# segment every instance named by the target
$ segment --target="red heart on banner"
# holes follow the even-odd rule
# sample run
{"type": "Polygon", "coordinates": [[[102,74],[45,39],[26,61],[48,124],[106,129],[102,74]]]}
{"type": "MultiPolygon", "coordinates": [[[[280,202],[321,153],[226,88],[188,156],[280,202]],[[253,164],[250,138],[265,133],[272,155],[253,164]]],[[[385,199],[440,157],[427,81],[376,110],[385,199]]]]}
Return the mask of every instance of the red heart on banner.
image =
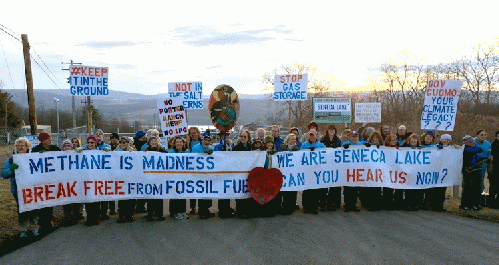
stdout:
{"type": "Polygon", "coordinates": [[[277,195],[281,188],[283,183],[282,174],[280,170],[276,168],[269,169],[265,169],[262,167],[257,167],[252,169],[249,173],[248,178],[248,189],[251,195],[258,203],[262,205],[270,201],[277,195]]]}

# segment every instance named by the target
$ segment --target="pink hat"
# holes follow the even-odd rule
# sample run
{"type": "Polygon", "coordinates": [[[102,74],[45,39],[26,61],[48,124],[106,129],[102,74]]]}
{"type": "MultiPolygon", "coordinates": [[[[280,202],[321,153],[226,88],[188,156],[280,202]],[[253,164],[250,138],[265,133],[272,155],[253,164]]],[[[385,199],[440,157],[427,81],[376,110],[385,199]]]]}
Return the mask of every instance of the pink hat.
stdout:
{"type": "Polygon", "coordinates": [[[87,137],[87,141],[90,140],[92,140],[97,143],[97,139],[95,135],[91,135],[87,137]]]}

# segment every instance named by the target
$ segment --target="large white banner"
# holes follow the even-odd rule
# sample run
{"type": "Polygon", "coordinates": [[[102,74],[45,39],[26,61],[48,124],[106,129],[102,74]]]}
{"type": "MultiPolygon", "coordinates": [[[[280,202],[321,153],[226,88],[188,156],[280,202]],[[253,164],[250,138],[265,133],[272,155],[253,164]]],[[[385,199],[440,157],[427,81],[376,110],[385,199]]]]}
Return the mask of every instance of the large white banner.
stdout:
{"type": "Polygon", "coordinates": [[[95,67],[91,66],[71,65],[69,69],[70,69],[70,79],[69,79],[71,95],[76,96],[109,96],[108,79],[109,67],[95,67]]]}
{"type": "MultiPolygon", "coordinates": [[[[225,199],[249,198],[247,187],[248,174],[251,169],[264,166],[266,152],[261,151],[245,152],[216,152],[211,155],[182,153],[178,154],[151,152],[110,152],[100,151],[66,152],[64,151],[14,155],[14,162],[19,165],[16,174],[20,212],[46,207],[71,203],[143,198],[178,199],[198,198],[225,199]]],[[[348,148],[306,150],[294,152],[280,152],[272,156],[272,166],[280,169],[283,175],[282,191],[297,191],[338,186],[385,187],[401,189],[420,189],[458,185],[461,183],[462,148],[427,149],[359,147],[353,146],[348,148]]]]}
{"type": "Polygon", "coordinates": [[[457,106],[463,81],[453,80],[429,80],[421,117],[421,129],[448,131],[453,131],[455,125],[455,121],[457,113],[457,106]]]}
{"type": "Polygon", "coordinates": [[[14,155],[14,162],[20,166],[16,171],[16,177],[20,212],[52,206],[74,203],[142,198],[180,199],[185,198],[248,198],[247,179],[249,171],[255,167],[264,167],[266,152],[216,152],[211,155],[186,153],[176,154],[152,152],[109,152],[92,150],[79,153],[72,151],[51,152],[14,155]]]}
{"type": "Polygon", "coordinates": [[[302,101],[307,100],[307,84],[308,74],[298,74],[294,75],[290,74],[288,75],[276,75],[274,83],[274,101],[302,101]]]}
{"type": "Polygon", "coordinates": [[[460,184],[463,152],[463,148],[423,149],[400,148],[400,149],[381,147],[364,147],[352,146],[348,149],[340,148],[334,149],[330,148],[278,153],[272,157],[272,164],[274,168],[278,168],[283,174],[283,185],[281,191],[296,191],[323,188],[334,186],[388,187],[399,189],[423,189],[435,187],[446,187],[460,184]]]}

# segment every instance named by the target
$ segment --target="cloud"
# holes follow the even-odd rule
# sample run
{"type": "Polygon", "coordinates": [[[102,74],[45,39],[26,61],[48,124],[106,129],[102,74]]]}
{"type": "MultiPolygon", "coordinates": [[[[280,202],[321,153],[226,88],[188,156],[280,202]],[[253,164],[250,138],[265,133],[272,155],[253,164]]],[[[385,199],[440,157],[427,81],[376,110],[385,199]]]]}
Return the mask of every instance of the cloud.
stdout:
{"type": "Polygon", "coordinates": [[[138,45],[138,43],[129,41],[88,41],[90,42],[85,42],[75,45],[76,46],[81,46],[93,48],[101,48],[106,49],[119,47],[130,46],[134,46],[138,45]]]}
{"type": "MultiPolygon", "coordinates": [[[[249,44],[275,40],[278,35],[291,35],[294,31],[282,25],[271,28],[248,30],[227,32],[223,32],[212,26],[202,26],[178,27],[173,30],[173,35],[178,39],[189,45],[196,46],[224,45],[249,44]]],[[[232,25],[229,27],[237,27],[241,26],[237,24],[236,25],[232,25]]]]}

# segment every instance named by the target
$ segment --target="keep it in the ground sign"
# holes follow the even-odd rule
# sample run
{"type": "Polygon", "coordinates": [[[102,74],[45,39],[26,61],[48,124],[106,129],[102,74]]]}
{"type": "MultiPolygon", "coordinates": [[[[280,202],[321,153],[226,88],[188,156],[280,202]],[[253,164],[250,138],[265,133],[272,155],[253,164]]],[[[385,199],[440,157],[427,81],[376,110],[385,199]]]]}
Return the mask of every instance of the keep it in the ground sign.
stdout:
{"type": "Polygon", "coordinates": [[[108,82],[108,78],[109,68],[107,67],[81,66],[83,65],[71,65],[69,69],[70,69],[70,79],[69,77],[70,89],[71,95],[76,96],[109,96],[108,82]]]}

